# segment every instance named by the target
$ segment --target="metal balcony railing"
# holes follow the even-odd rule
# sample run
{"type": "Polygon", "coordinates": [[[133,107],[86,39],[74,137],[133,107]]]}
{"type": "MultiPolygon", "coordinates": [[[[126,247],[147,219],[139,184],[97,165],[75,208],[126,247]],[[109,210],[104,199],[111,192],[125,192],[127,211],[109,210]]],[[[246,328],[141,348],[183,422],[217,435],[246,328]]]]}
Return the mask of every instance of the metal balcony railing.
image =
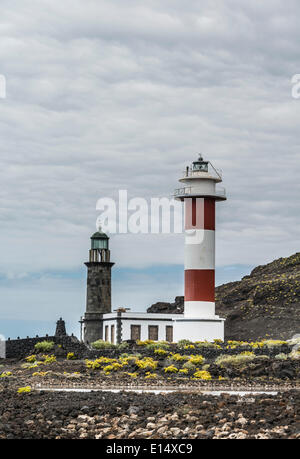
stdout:
{"type": "Polygon", "coordinates": [[[185,187],[181,188],[175,189],[174,194],[175,197],[183,196],[187,196],[192,195],[190,196],[199,195],[205,196],[205,195],[209,196],[216,195],[214,196],[226,197],[226,192],[225,188],[221,187],[216,187],[215,192],[213,193],[207,192],[202,189],[204,188],[198,187],[185,187]]]}

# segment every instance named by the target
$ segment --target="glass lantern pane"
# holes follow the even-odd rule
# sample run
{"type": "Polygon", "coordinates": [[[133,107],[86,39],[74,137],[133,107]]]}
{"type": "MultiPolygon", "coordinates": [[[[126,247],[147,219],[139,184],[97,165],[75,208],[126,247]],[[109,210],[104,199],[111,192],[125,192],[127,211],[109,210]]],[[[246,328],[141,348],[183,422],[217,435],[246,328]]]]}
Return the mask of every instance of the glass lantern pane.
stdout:
{"type": "Polygon", "coordinates": [[[106,239],[93,239],[92,242],[92,249],[108,249],[108,240],[106,239]]]}

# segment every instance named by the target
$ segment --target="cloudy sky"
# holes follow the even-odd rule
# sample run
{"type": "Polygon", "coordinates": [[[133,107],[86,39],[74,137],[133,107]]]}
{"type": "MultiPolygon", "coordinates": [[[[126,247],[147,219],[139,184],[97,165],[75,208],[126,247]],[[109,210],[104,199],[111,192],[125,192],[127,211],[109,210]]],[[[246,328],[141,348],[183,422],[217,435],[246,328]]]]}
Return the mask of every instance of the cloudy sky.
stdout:
{"type": "MultiPolygon", "coordinates": [[[[298,24],[300,6],[298,0],[271,0],[244,2],[237,0],[183,1],[179,0],[42,0],[2,0],[0,22],[0,73],[6,77],[7,99],[0,99],[0,216],[1,220],[0,293],[0,333],[12,337],[53,331],[55,320],[62,315],[67,321],[68,331],[78,333],[78,320],[85,307],[85,267],[90,241],[98,214],[96,203],[100,197],[116,197],[119,189],[127,189],[129,197],[158,197],[171,195],[182,170],[200,152],[222,170],[228,197],[227,202],[218,204],[217,247],[217,283],[239,279],[255,266],[300,250],[299,175],[299,128],[300,100],[292,97],[291,77],[300,72],[300,30],[298,24]]],[[[116,263],[113,276],[113,307],[125,306],[141,310],[159,300],[171,301],[183,292],[183,235],[129,235],[112,235],[111,242],[112,258],[116,263]]]]}

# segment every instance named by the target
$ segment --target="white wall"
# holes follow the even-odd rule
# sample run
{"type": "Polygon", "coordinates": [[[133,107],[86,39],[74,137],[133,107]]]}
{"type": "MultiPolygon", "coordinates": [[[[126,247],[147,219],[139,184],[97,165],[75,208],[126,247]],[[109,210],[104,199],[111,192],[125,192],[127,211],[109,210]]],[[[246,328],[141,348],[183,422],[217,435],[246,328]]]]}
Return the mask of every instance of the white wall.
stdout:
{"type": "MultiPolygon", "coordinates": [[[[158,341],[166,340],[166,326],[174,326],[173,317],[183,317],[183,315],[161,314],[139,313],[123,313],[121,317],[122,325],[122,341],[131,339],[131,325],[141,325],[141,340],[145,340],[149,338],[148,326],[151,325],[158,326],[158,341]]],[[[109,326],[109,342],[111,339],[111,325],[115,326],[115,342],[116,344],[117,324],[117,319],[116,314],[110,313],[103,316],[104,319],[103,324],[103,339],[105,339],[105,326],[109,326]]]]}
{"type": "Polygon", "coordinates": [[[203,321],[197,320],[174,321],[173,338],[175,343],[182,339],[188,339],[191,341],[207,341],[211,342],[215,339],[219,339],[224,340],[224,321],[223,319],[220,321],[203,321]]]}

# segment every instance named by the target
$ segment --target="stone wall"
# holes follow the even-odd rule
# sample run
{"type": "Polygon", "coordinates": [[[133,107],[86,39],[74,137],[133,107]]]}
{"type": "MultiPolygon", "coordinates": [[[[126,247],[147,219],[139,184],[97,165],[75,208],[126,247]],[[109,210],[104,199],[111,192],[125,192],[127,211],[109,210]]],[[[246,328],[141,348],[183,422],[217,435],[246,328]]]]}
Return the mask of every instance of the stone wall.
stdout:
{"type": "Polygon", "coordinates": [[[28,338],[24,339],[6,340],[6,358],[22,358],[34,352],[34,347],[38,342],[45,341],[51,341],[58,345],[62,345],[62,351],[69,352],[73,352],[79,355],[85,356],[85,352],[88,352],[88,348],[82,343],[74,336],[49,336],[47,335],[43,337],[28,338]]]}

